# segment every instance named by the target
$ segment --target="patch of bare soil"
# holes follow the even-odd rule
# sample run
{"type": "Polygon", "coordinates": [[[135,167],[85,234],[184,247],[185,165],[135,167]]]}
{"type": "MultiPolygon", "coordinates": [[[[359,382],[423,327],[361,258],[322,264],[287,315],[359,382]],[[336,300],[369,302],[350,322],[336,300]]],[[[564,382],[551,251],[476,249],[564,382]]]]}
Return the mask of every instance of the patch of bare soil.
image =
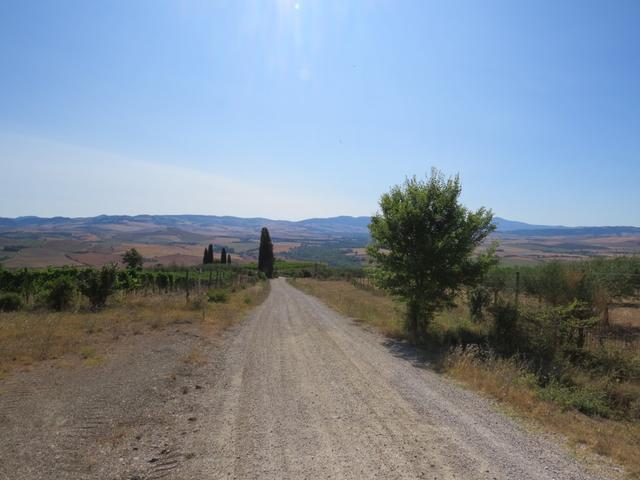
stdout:
{"type": "Polygon", "coordinates": [[[216,354],[220,340],[203,334],[199,326],[184,324],[148,334],[131,336],[112,345],[101,363],[87,362],[65,368],[49,363],[40,364],[28,372],[22,372],[0,382],[0,479],[153,479],[165,476],[193,457],[184,447],[186,440],[200,428],[194,412],[197,397],[214,386],[216,354]]]}

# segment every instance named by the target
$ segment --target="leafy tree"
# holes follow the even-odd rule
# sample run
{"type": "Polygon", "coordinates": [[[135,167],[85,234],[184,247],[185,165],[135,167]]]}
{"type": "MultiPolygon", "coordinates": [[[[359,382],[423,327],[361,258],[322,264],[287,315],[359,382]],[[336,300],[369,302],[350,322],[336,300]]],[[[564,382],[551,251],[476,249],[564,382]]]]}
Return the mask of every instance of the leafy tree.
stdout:
{"type": "Polygon", "coordinates": [[[415,176],[407,179],[403,185],[396,186],[382,196],[379,203],[382,212],[373,216],[369,228],[373,239],[367,249],[375,265],[375,279],[380,286],[387,289],[395,296],[405,301],[407,305],[407,327],[414,340],[424,333],[435,312],[452,305],[460,286],[473,287],[495,261],[494,248],[482,255],[474,256],[474,251],[495,228],[492,212],[483,208],[474,212],[468,210],[459,203],[461,185],[458,176],[447,179],[438,171],[434,169],[430,178],[420,182],[415,176]]]}
{"type": "Polygon", "coordinates": [[[131,269],[135,269],[142,268],[144,260],[142,255],[135,248],[131,248],[131,249],[127,251],[122,255],[122,259],[126,266],[131,269]]]}
{"type": "Polygon", "coordinates": [[[93,309],[99,309],[104,307],[109,296],[116,290],[117,270],[115,265],[103,266],[100,270],[90,269],[83,271],[81,276],[80,291],[88,298],[93,309]]]}
{"type": "Polygon", "coordinates": [[[227,255],[226,253],[226,249],[223,247],[221,251],[220,259],[220,263],[222,264],[226,264],[227,255]]]}
{"type": "Polygon", "coordinates": [[[273,271],[275,259],[273,252],[273,246],[268,229],[264,226],[261,231],[261,235],[259,249],[258,270],[266,275],[267,278],[273,278],[273,271]]]}

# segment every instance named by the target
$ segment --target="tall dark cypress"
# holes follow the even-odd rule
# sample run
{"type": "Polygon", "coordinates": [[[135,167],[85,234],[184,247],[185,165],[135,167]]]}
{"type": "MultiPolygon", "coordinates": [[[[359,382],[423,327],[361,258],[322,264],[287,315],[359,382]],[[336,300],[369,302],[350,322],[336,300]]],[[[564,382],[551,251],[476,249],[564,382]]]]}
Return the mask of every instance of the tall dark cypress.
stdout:
{"type": "Polygon", "coordinates": [[[229,254],[227,254],[227,259],[226,263],[229,264],[231,264],[231,255],[229,254]]]}
{"type": "Polygon", "coordinates": [[[220,259],[220,263],[222,264],[226,264],[226,260],[227,258],[226,249],[223,247],[221,251],[220,259]]]}
{"type": "Polygon", "coordinates": [[[211,264],[215,263],[213,261],[214,257],[213,252],[213,244],[209,244],[208,249],[207,255],[208,261],[207,263],[211,264]]]}
{"type": "Polygon", "coordinates": [[[203,258],[203,264],[208,264],[208,250],[205,246],[203,258]]]}
{"type": "Polygon", "coordinates": [[[273,246],[268,229],[263,226],[261,233],[258,263],[258,270],[264,273],[269,278],[273,278],[274,259],[273,246]]]}

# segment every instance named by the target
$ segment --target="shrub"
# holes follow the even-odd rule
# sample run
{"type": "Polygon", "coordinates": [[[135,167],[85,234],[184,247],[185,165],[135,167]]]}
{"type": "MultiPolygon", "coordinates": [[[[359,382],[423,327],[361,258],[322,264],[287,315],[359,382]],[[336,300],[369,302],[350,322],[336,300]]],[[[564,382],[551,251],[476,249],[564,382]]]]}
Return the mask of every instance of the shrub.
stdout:
{"type": "Polygon", "coordinates": [[[99,270],[89,269],[82,272],[80,287],[81,292],[88,298],[93,309],[97,309],[101,308],[105,305],[108,298],[115,290],[117,275],[117,271],[115,266],[105,266],[99,270]]]}
{"type": "Polygon", "coordinates": [[[490,305],[491,301],[491,295],[488,289],[481,286],[477,286],[468,290],[468,295],[467,299],[470,313],[472,320],[477,321],[482,321],[484,318],[484,309],[490,305]]]}
{"type": "Polygon", "coordinates": [[[60,311],[65,310],[72,306],[76,293],[77,287],[75,282],[70,278],[66,276],[62,276],[47,283],[48,291],[46,295],[46,303],[49,308],[53,310],[60,311]]]}
{"type": "Polygon", "coordinates": [[[19,294],[13,293],[0,293],[0,311],[7,312],[16,311],[22,309],[24,305],[22,299],[19,294]]]}
{"type": "Polygon", "coordinates": [[[164,272],[159,272],[156,276],[156,285],[159,290],[164,290],[166,294],[172,286],[174,282],[174,278],[172,274],[164,272]]]}
{"type": "Polygon", "coordinates": [[[561,384],[558,380],[552,379],[546,386],[538,391],[538,397],[544,400],[551,401],[565,408],[573,408],[587,415],[593,416],[595,415],[607,418],[611,416],[612,412],[607,400],[605,392],[580,387],[561,384]]]}
{"type": "Polygon", "coordinates": [[[493,326],[490,333],[490,339],[491,343],[495,348],[498,353],[509,355],[517,353],[517,346],[519,343],[517,340],[519,336],[517,321],[518,317],[518,313],[516,309],[513,305],[506,303],[499,303],[489,308],[494,318],[493,326]]]}
{"type": "Polygon", "coordinates": [[[208,293],[208,300],[209,302],[220,303],[226,303],[229,299],[227,291],[223,291],[219,290],[221,291],[212,291],[208,293]]]}

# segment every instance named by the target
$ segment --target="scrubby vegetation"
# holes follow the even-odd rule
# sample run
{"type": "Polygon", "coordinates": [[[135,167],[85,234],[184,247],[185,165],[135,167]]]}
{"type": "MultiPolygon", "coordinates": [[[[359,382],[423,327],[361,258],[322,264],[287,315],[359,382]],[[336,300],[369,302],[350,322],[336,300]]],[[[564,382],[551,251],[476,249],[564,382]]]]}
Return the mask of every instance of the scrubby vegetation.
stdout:
{"type": "Polygon", "coordinates": [[[113,296],[124,297],[140,295],[197,292],[208,290],[213,288],[231,290],[254,283],[264,277],[251,265],[228,265],[214,264],[195,268],[171,268],[159,267],[150,269],[134,268],[119,269],[114,265],[109,265],[99,268],[78,268],[74,267],[9,270],[0,268],[0,310],[4,311],[25,309],[44,311],[48,310],[61,311],[90,309],[95,311],[104,308],[113,296]]]}
{"type": "Polygon", "coordinates": [[[141,333],[146,329],[156,330],[170,324],[203,322],[209,326],[222,327],[238,319],[249,307],[265,299],[269,285],[262,281],[265,277],[251,268],[218,264],[199,268],[157,268],[144,270],[139,267],[122,269],[112,266],[100,268],[51,268],[39,270],[0,270],[0,371],[1,375],[16,366],[28,365],[36,361],[55,359],[67,354],[76,353],[88,360],[86,352],[95,351],[95,345],[110,341],[124,335],[141,333]]]}

